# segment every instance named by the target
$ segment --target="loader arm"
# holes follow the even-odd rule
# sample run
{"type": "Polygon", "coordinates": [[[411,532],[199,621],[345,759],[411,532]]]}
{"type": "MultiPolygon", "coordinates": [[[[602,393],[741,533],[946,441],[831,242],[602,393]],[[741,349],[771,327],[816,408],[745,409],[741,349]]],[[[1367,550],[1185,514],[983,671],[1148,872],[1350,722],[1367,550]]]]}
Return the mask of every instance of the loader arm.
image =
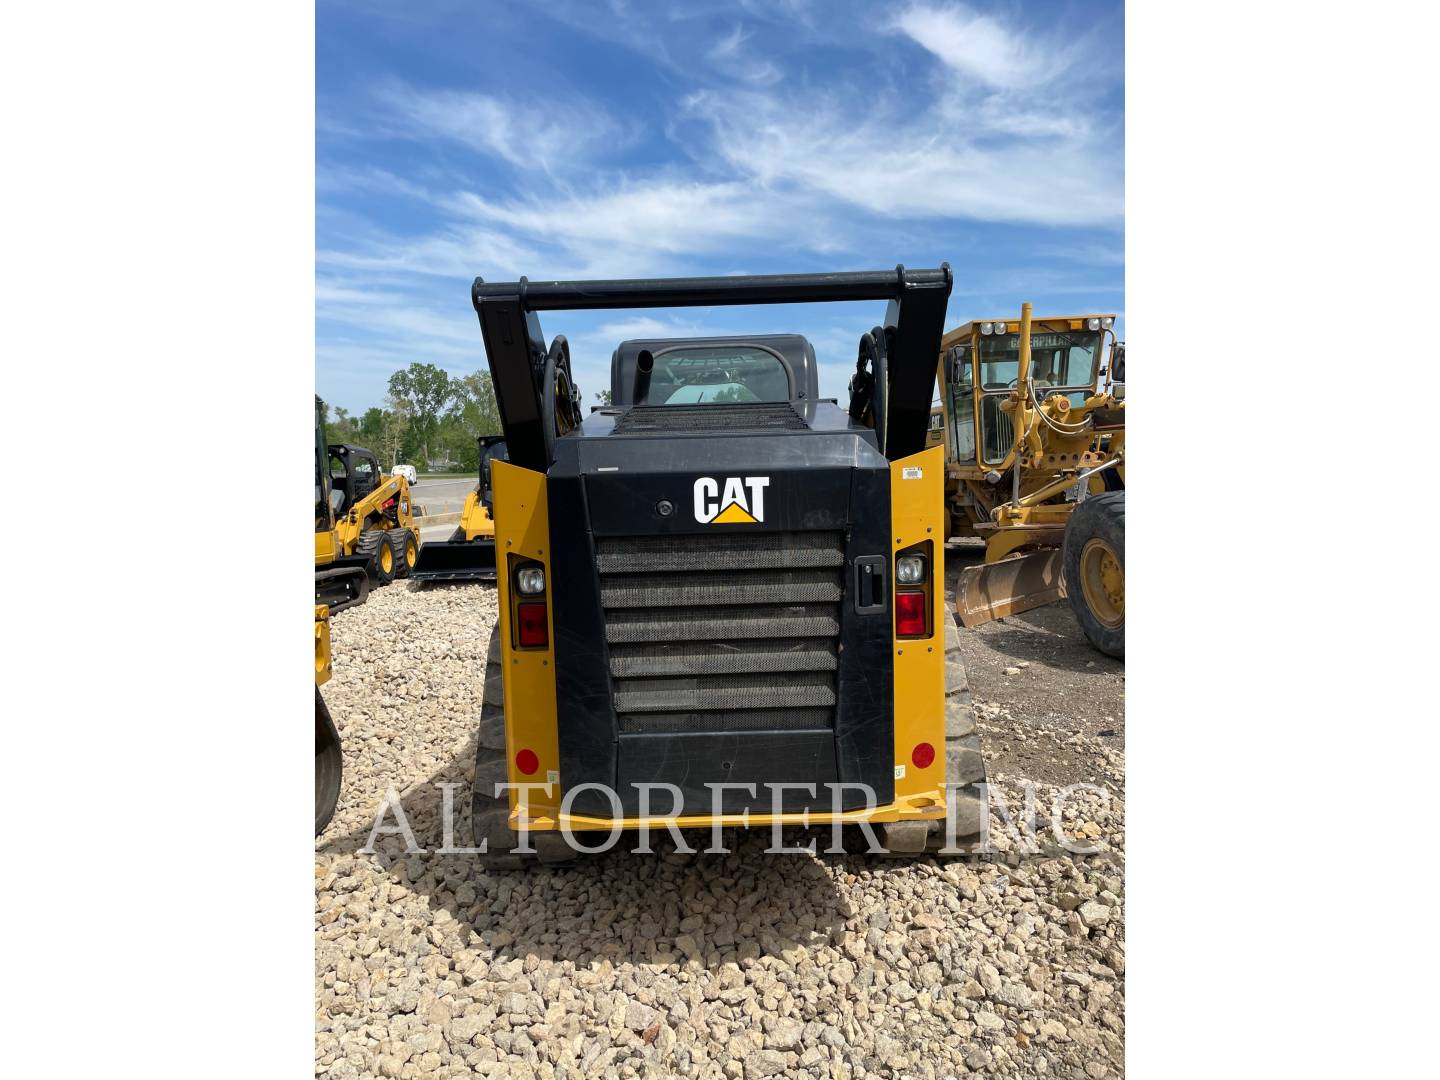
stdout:
{"type": "Polygon", "coordinates": [[[480,323],[511,463],[543,473],[552,463],[554,449],[545,424],[547,348],[537,313],[542,311],[744,305],[888,300],[884,324],[881,370],[875,373],[883,385],[885,455],[893,461],[924,450],[936,375],[935,367],[953,275],[947,263],[936,269],[847,272],[843,273],[621,280],[488,283],[477,277],[472,288],[472,298],[480,323]]]}

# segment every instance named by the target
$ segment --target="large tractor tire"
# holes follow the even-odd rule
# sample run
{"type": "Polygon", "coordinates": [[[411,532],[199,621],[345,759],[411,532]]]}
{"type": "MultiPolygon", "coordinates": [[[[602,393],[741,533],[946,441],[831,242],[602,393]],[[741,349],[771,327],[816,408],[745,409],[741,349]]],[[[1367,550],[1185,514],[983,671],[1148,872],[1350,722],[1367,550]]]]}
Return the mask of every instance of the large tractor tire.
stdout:
{"type": "Polygon", "coordinates": [[[356,545],[356,554],[364,558],[366,571],[372,582],[379,586],[387,585],[395,579],[396,561],[393,548],[386,530],[373,529],[362,533],[356,545]]]}
{"type": "Polygon", "coordinates": [[[1116,658],[1124,658],[1124,565],[1125,491],[1119,490],[1088,497],[1072,513],[1066,528],[1063,551],[1063,574],[1069,602],[1088,640],[1101,652],[1116,658]]]}
{"type": "Polygon", "coordinates": [[[341,787],[342,771],[342,756],[340,739],[317,685],[315,692],[316,713],[315,722],[315,835],[319,836],[331,820],[337,805],[341,787]]]}
{"type": "Polygon", "coordinates": [[[389,541],[393,555],[396,578],[408,578],[418,560],[419,546],[415,533],[411,529],[402,527],[390,530],[389,541]]]}
{"type": "Polygon", "coordinates": [[[476,856],[487,870],[514,870],[533,865],[560,865],[574,860],[576,855],[559,832],[531,832],[527,839],[531,852],[521,853],[514,851],[520,840],[509,824],[509,792],[501,790],[497,796],[495,786],[508,781],[500,628],[497,623],[492,632],[487,660],[479,731],[477,737],[475,776],[472,788],[471,822],[473,846],[479,848],[484,841],[488,850],[476,856]]]}

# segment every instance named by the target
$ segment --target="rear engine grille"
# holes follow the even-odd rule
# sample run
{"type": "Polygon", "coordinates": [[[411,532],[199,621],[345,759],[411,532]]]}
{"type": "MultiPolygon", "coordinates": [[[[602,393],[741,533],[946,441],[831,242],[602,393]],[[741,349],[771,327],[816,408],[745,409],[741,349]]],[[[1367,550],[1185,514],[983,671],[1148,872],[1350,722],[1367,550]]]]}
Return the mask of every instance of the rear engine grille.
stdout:
{"type": "Polygon", "coordinates": [[[710,711],[704,712],[629,714],[624,717],[624,732],[628,734],[668,734],[676,732],[713,733],[752,731],[807,731],[832,727],[833,709],[774,709],[743,711],[710,711]]]}
{"type": "Polygon", "coordinates": [[[842,596],[839,575],[829,570],[806,570],[802,571],[774,571],[697,573],[621,574],[607,576],[602,581],[602,604],[608,608],[644,608],[701,605],[838,602],[842,596]]]}
{"type": "Polygon", "coordinates": [[[733,431],[808,430],[808,425],[789,402],[768,403],[637,406],[632,407],[618,420],[613,429],[613,434],[686,433],[707,433],[733,431]]]}
{"type": "Polygon", "coordinates": [[[622,733],[810,730],[833,727],[844,557],[843,533],[817,533],[611,538],[596,542],[614,702],[622,733]]]}

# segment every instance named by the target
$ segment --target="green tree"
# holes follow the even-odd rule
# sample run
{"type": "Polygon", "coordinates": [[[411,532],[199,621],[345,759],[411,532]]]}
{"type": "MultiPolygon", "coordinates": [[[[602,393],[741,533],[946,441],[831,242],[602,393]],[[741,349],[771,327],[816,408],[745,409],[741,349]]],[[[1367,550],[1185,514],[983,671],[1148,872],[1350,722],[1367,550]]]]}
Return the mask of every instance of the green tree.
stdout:
{"type": "Polygon", "coordinates": [[[453,382],[455,390],[451,414],[470,433],[472,438],[484,435],[499,434],[502,430],[498,406],[491,375],[488,371],[480,370],[453,382]]]}
{"type": "Polygon", "coordinates": [[[361,444],[360,436],[355,419],[343,406],[334,406],[334,417],[327,426],[327,443],[338,443],[361,444]]]}
{"type": "Polygon", "coordinates": [[[596,392],[595,397],[596,402],[603,406],[613,406],[613,397],[611,389],[604,389],[596,392]]]}
{"type": "Polygon", "coordinates": [[[384,429],[384,410],[378,407],[371,407],[364,413],[357,426],[358,444],[369,448],[375,448],[380,446],[384,429]]]}
{"type": "Polygon", "coordinates": [[[407,414],[418,442],[421,458],[428,460],[430,440],[436,429],[441,413],[454,396],[455,388],[448,373],[432,364],[411,363],[408,368],[392,374],[388,382],[392,412],[396,410],[393,402],[404,402],[407,407],[407,414]]]}
{"type": "Polygon", "coordinates": [[[459,471],[470,472],[478,470],[479,459],[477,437],[484,435],[499,434],[502,430],[498,405],[490,373],[483,369],[452,381],[453,393],[450,410],[443,419],[436,436],[437,445],[442,446],[453,467],[459,471]]]}
{"type": "Polygon", "coordinates": [[[411,404],[405,399],[393,394],[387,398],[388,409],[382,415],[380,436],[378,450],[382,458],[388,457],[389,463],[385,470],[391,471],[397,463],[408,432],[414,421],[411,404]]]}

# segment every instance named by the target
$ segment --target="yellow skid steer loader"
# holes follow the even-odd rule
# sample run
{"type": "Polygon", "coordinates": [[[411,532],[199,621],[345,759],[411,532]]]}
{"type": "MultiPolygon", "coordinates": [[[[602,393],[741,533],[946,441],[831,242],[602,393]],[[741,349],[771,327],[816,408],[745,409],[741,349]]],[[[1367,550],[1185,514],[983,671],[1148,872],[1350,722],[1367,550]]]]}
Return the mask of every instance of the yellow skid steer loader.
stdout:
{"type": "Polygon", "coordinates": [[[952,271],[940,269],[656,280],[475,282],[472,292],[506,437],[507,460],[492,462],[499,606],[479,721],[472,807],[474,841],[494,869],[563,861],[632,829],[786,825],[865,828],[892,854],[957,853],[982,831],[985,771],[953,621],[944,603],[944,454],[925,442],[952,271]],[[582,415],[565,338],[543,339],[538,312],[562,310],[867,301],[889,301],[884,322],[861,335],[847,404],[820,397],[815,347],[796,333],[622,341],[611,356],[611,406],[582,415]]]}
{"type": "Polygon", "coordinates": [[[407,578],[419,559],[420,543],[413,519],[421,512],[413,505],[409,485],[403,475],[384,476],[372,451],[345,444],[330,444],[326,449],[330,529],[319,529],[321,511],[317,510],[316,562],[330,567],[360,567],[372,584],[384,586],[397,578],[407,578]]]}
{"type": "Polygon", "coordinates": [[[491,513],[490,460],[505,460],[505,444],[501,435],[479,437],[480,460],[478,484],[467,496],[458,528],[448,541],[430,541],[422,545],[419,558],[411,572],[412,579],[421,582],[496,581],[495,528],[491,513]]]}
{"type": "Polygon", "coordinates": [[[344,559],[345,551],[338,533],[334,500],[323,421],[322,403],[317,395],[315,402],[315,537],[314,542],[316,606],[324,605],[331,614],[362,603],[368,598],[370,582],[364,567],[344,559]]]}

